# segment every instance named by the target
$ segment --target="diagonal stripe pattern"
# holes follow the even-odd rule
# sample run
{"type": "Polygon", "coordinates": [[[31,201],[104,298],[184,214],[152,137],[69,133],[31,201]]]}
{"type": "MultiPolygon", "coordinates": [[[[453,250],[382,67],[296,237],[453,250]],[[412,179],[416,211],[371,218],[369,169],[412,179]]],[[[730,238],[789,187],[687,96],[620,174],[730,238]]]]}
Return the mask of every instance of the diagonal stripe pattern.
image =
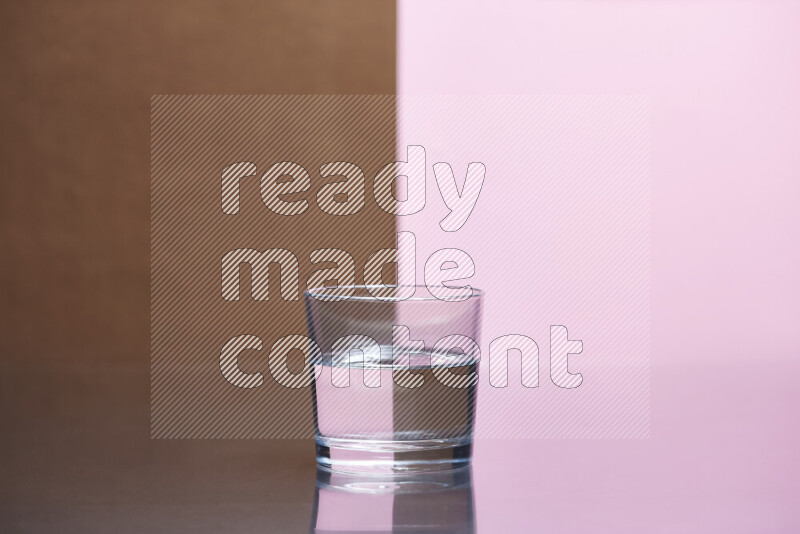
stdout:
{"type": "Polygon", "coordinates": [[[355,278],[338,281],[363,283],[363,264],[374,251],[395,246],[394,218],[365,193],[376,173],[395,160],[395,96],[269,95],[214,96],[192,95],[155,95],[151,100],[151,435],[155,438],[311,438],[314,428],[309,387],[283,387],[272,373],[289,385],[300,386],[308,384],[305,312],[303,301],[297,297],[309,283],[340,276],[346,269],[315,275],[318,269],[339,267],[349,258],[329,250],[344,249],[355,267],[355,278]],[[268,358],[272,349],[280,354],[271,370],[268,358]]]}
{"type": "MultiPolygon", "coordinates": [[[[428,207],[415,215],[398,218],[398,230],[416,232],[418,249],[427,255],[444,247],[461,247],[475,261],[475,273],[468,283],[487,291],[482,336],[490,342],[508,335],[527,336],[539,345],[538,389],[525,387],[535,381],[528,365],[521,365],[521,357],[534,358],[534,350],[490,351],[508,355],[508,387],[496,388],[487,379],[487,344],[483,345],[476,425],[476,438],[529,439],[612,439],[645,438],[649,436],[650,230],[650,104],[647,95],[606,95],[404,95],[398,102],[398,153],[414,143],[425,147],[429,164],[449,163],[462,195],[470,163],[481,162],[487,171],[480,196],[468,220],[456,232],[433,231],[449,214],[433,181],[428,180],[428,207]],[[583,340],[583,352],[569,356],[569,371],[583,374],[581,386],[570,389],[555,387],[551,378],[551,326],[567,326],[570,340],[583,340]]],[[[552,373],[560,380],[566,361],[557,358],[552,373]]],[[[452,188],[443,200],[456,203],[452,188]]],[[[436,175],[449,183],[448,171],[436,175]]]]}

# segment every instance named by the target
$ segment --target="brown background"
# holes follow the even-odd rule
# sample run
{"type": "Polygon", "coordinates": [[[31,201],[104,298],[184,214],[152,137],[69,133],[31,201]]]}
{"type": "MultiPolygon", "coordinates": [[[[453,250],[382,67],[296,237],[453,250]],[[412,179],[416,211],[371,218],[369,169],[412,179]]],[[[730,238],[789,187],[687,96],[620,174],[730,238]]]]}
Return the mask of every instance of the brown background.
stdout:
{"type": "MultiPolygon", "coordinates": [[[[158,438],[310,438],[314,432],[310,387],[288,388],[274,380],[285,366],[297,375],[304,369],[301,350],[281,355],[270,349],[288,335],[306,336],[305,301],[299,293],[309,285],[312,271],[329,276],[336,262],[311,263],[312,250],[338,249],[348,252],[354,263],[355,282],[362,284],[366,260],[378,250],[394,247],[394,216],[382,210],[374,200],[372,179],[381,168],[395,159],[395,100],[393,95],[275,96],[230,95],[197,97],[159,96],[153,100],[151,165],[151,404],[152,436],[158,438]],[[293,255],[300,282],[285,295],[279,286],[291,279],[292,263],[272,264],[268,270],[268,300],[253,300],[263,276],[259,267],[243,263],[238,266],[239,299],[224,300],[221,289],[223,259],[229,251],[243,250],[282,250],[293,255]],[[318,170],[325,162],[350,161],[364,172],[364,204],[355,214],[335,215],[322,210],[318,194],[326,184],[343,180],[340,175],[322,177],[318,170]],[[268,210],[259,191],[259,179],[273,164],[287,161],[301,165],[309,175],[309,191],[284,195],[284,200],[305,201],[305,211],[291,216],[268,210]],[[222,346],[241,335],[256,336],[262,343],[261,349],[238,352],[236,365],[247,374],[260,373],[264,379],[259,388],[238,388],[225,380],[220,370],[222,346]],[[228,215],[221,208],[221,169],[243,160],[257,166],[256,175],[239,179],[239,211],[228,215]]],[[[359,193],[345,195],[351,208],[359,193]]],[[[326,352],[332,349],[317,338],[320,350],[326,352]]],[[[353,283],[339,277],[338,284],[353,283]]],[[[326,207],[330,212],[344,204],[326,207]]]]}
{"type": "Polygon", "coordinates": [[[0,285],[2,296],[1,376],[2,436],[0,471],[0,531],[30,531],[179,531],[199,528],[293,532],[307,529],[314,475],[313,448],[308,441],[151,441],[149,437],[149,107],[152,94],[289,94],[300,93],[381,94],[395,91],[395,2],[377,0],[212,2],[208,1],[127,2],[3,2],[0,7],[3,112],[0,151],[4,169],[0,216],[3,257],[0,285]],[[250,505],[258,514],[241,514],[250,505]]]}

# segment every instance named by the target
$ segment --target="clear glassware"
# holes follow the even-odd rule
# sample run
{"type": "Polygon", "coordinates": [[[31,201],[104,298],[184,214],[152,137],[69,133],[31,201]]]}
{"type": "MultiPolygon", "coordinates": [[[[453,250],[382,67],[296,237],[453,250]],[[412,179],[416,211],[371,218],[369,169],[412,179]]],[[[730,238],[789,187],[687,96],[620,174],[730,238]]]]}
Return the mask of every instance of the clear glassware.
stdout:
{"type": "Polygon", "coordinates": [[[325,469],[356,474],[417,473],[443,471],[467,466],[471,459],[477,388],[482,293],[476,289],[449,290],[445,296],[437,292],[439,299],[424,286],[348,286],[344,287],[308,289],[305,293],[309,334],[320,351],[313,364],[315,379],[312,387],[318,464],[325,469]]]}

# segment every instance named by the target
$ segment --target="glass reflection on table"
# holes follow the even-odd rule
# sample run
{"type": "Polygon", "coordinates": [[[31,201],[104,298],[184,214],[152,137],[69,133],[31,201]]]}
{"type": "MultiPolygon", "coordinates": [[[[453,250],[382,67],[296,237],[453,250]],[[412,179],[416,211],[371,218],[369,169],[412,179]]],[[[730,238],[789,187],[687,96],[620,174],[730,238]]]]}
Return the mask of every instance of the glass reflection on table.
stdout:
{"type": "Polygon", "coordinates": [[[345,474],[317,469],[315,497],[310,530],[311,534],[378,533],[408,533],[465,534],[474,533],[474,506],[471,467],[440,473],[420,475],[401,475],[370,476],[345,474]]]}

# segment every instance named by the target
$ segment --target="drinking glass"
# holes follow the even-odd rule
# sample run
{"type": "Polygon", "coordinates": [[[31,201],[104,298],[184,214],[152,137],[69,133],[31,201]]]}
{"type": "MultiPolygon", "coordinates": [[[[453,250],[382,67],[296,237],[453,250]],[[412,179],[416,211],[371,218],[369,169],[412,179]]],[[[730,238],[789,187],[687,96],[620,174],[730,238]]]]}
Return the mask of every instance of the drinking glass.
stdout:
{"type": "Polygon", "coordinates": [[[312,388],[318,465],[325,469],[356,474],[419,473],[442,471],[466,466],[470,463],[475,417],[482,293],[470,287],[429,289],[423,286],[340,286],[332,288],[314,288],[305,292],[309,336],[317,346],[318,356],[313,359],[314,381],[312,388]]]}

